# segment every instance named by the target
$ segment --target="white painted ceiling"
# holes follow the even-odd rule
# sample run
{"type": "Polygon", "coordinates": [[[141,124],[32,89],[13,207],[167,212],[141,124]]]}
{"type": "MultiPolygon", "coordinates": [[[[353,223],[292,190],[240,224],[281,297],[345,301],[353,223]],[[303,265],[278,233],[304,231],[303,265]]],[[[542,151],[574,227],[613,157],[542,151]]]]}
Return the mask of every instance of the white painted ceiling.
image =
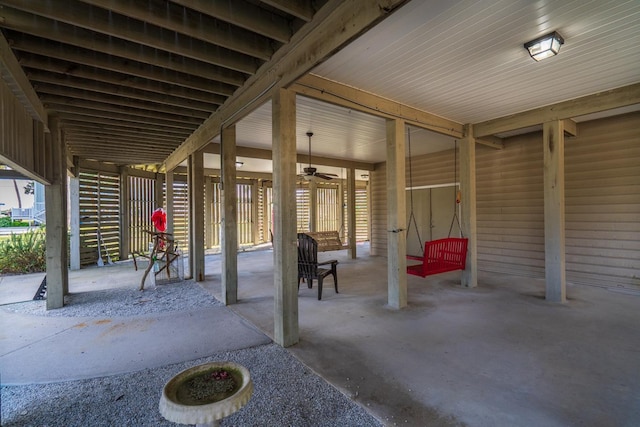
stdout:
{"type": "MultiPolygon", "coordinates": [[[[475,123],[583,96],[640,82],[640,0],[587,1],[547,0],[478,0],[438,1],[414,0],[312,71],[314,74],[394,100],[461,123],[475,123]],[[532,60],[524,48],[523,43],[555,30],[566,39],[559,55],[542,62],[532,60]]],[[[306,153],[308,149],[306,131],[313,130],[312,151],[314,155],[370,162],[380,162],[386,160],[384,119],[298,96],[297,113],[298,153],[306,153]]],[[[271,149],[271,106],[268,102],[237,124],[238,145],[271,149]]],[[[453,139],[423,130],[411,129],[412,155],[419,155],[453,147],[453,139]]],[[[270,171],[270,162],[260,161],[254,165],[245,160],[244,170],[270,171]]],[[[208,167],[217,167],[217,156],[207,156],[208,167]]],[[[322,171],[332,172],[331,168],[319,167],[322,171]]],[[[637,105],[623,111],[638,110],[637,105]]]]}

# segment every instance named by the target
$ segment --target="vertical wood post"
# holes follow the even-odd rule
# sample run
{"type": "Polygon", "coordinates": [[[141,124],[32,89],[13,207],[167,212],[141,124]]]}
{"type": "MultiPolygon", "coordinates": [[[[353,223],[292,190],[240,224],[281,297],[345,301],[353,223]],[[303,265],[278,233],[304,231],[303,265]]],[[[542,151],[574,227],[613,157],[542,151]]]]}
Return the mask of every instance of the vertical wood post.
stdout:
{"type": "Polygon", "coordinates": [[[174,205],[173,178],[174,176],[173,171],[166,171],[165,175],[166,191],[165,203],[165,207],[167,218],[167,233],[174,233],[174,205]]]}
{"type": "Polygon", "coordinates": [[[564,125],[562,121],[551,121],[543,124],[544,162],[544,211],[545,257],[546,298],[548,301],[566,303],[565,239],[565,212],[564,157],[564,125]]]}
{"type": "Polygon", "coordinates": [[[406,204],[405,161],[405,135],[404,128],[406,123],[402,120],[387,120],[386,125],[387,149],[387,228],[388,244],[387,248],[388,256],[388,304],[392,307],[398,309],[405,307],[407,303],[406,243],[406,204]]]}
{"type": "Polygon", "coordinates": [[[79,192],[79,178],[75,177],[70,177],[69,182],[69,200],[70,234],[69,238],[70,244],[70,270],[80,270],[81,266],[80,257],[80,215],[79,192]]]}
{"type": "Polygon", "coordinates": [[[221,157],[222,180],[221,185],[222,217],[221,242],[223,270],[221,279],[223,304],[229,305],[237,303],[238,285],[237,258],[238,242],[237,211],[236,159],[236,127],[234,125],[222,130],[221,157]]]}
{"type": "Polygon", "coordinates": [[[466,130],[466,135],[460,142],[460,159],[458,168],[460,171],[460,190],[462,194],[461,201],[461,228],[464,234],[468,239],[468,244],[466,260],[466,267],[461,276],[461,286],[473,288],[477,286],[477,225],[476,216],[477,212],[476,199],[476,148],[472,125],[467,125],[466,130]]]}
{"type": "Polygon", "coordinates": [[[318,190],[316,181],[310,180],[309,183],[309,231],[314,232],[318,231],[318,190]]]}
{"type": "Polygon", "coordinates": [[[214,184],[211,176],[206,176],[205,179],[205,220],[204,224],[205,232],[205,248],[212,248],[214,245],[214,237],[215,231],[214,229],[215,225],[213,219],[213,204],[214,184]]]}
{"type": "Polygon", "coordinates": [[[285,347],[296,344],[299,339],[297,280],[297,252],[295,178],[296,178],[296,110],[295,93],[285,89],[278,89],[272,99],[273,162],[274,243],[274,277],[275,299],[274,334],[275,342],[285,347]]]}
{"type": "Polygon", "coordinates": [[[251,217],[252,241],[254,245],[260,244],[259,235],[259,184],[258,180],[253,180],[251,188],[251,217]]]}
{"type": "Polygon", "coordinates": [[[120,259],[124,260],[128,259],[130,251],[130,201],[130,194],[129,175],[127,167],[119,167],[120,175],[119,179],[120,183],[120,204],[119,208],[120,220],[119,224],[120,230],[120,240],[119,245],[120,259]]]}
{"type": "Polygon", "coordinates": [[[67,196],[66,149],[59,125],[58,117],[52,117],[49,122],[50,136],[52,180],[50,185],[45,186],[46,230],[46,271],[47,289],[46,310],[64,307],[64,297],[68,292],[68,263],[67,240],[68,236],[67,227],[67,196]]]}
{"type": "Polygon", "coordinates": [[[194,153],[189,156],[189,198],[190,204],[189,215],[190,251],[189,255],[191,276],[196,282],[204,280],[205,273],[204,268],[204,176],[203,151],[201,150],[194,153]]]}
{"type": "Polygon", "coordinates": [[[154,210],[160,207],[164,207],[164,193],[163,186],[165,180],[164,175],[160,173],[156,173],[156,177],[155,184],[154,188],[155,192],[154,196],[155,202],[154,210]]]}
{"type": "Polygon", "coordinates": [[[348,249],[350,257],[353,259],[357,258],[356,250],[356,192],[355,169],[349,168],[347,171],[347,212],[348,234],[348,249]]]}

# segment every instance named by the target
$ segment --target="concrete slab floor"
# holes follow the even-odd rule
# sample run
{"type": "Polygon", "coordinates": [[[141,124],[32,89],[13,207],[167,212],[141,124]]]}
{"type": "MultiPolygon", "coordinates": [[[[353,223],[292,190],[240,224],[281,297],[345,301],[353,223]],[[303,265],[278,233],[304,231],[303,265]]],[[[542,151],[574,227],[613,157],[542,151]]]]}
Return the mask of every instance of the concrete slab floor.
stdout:
{"type": "MultiPolygon", "coordinates": [[[[325,283],[322,302],[317,300],[317,290],[301,285],[299,295],[300,342],[288,349],[312,369],[388,425],[555,426],[637,426],[640,421],[640,290],[610,289],[580,285],[568,285],[568,304],[547,303],[544,299],[544,281],[530,278],[481,273],[478,288],[466,289],[459,286],[460,272],[452,272],[426,278],[408,277],[409,307],[399,311],[386,306],[386,258],[370,257],[361,246],[359,259],[351,260],[344,251],[322,253],[320,258],[338,258],[339,294],[335,294],[331,277],[325,283]]],[[[239,253],[239,303],[229,307],[273,337],[273,252],[239,253]]],[[[220,256],[207,257],[205,288],[220,298],[220,256]]]]}

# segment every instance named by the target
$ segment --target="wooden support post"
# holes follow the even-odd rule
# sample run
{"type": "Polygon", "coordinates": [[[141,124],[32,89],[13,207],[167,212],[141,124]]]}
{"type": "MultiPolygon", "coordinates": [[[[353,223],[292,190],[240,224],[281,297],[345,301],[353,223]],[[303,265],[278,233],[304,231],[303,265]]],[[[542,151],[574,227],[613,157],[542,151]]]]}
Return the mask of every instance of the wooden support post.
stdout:
{"type": "Polygon", "coordinates": [[[565,239],[565,209],[564,166],[564,125],[562,121],[552,121],[543,123],[544,163],[544,211],[545,257],[546,298],[548,301],[566,303],[565,239]]]}
{"type": "Polygon", "coordinates": [[[119,205],[120,212],[120,240],[119,245],[120,259],[124,260],[128,259],[130,251],[130,191],[128,167],[120,167],[120,175],[119,179],[120,183],[120,207],[119,205]]]}
{"type": "Polygon", "coordinates": [[[164,206],[164,192],[163,188],[164,184],[164,175],[160,173],[156,173],[155,188],[154,186],[155,192],[154,196],[155,200],[155,205],[154,209],[164,206]]]}
{"type": "Polygon", "coordinates": [[[223,304],[228,305],[237,303],[238,285],[237,256],[238,244],[237,209],[236,160],[236,127],[233,125],[222,130],[221,165],[222,175],[221,190],[222,212],[221,244],[223,269],[221,279],[223,304]]]}
{"type": "Polygon", "coordinates": [[[387,226],[388,244],[387,248],[388,256],[388,305],[397,309],[404,308],[407,304],[406,242],[406,223],[405,142],[404,121],[389,119],[386,123],[387,150],[387,226]]]}
{"type": "Polygon", "coordinates": [[[80,216],[79,193],[79,178],[75,177],[69,177],[69,200],[70,234],[69,238],[70,244],[70,270],[80,270],[81,266],[80,257],[80,216]]]}
{"type": "Polygon", "coordinates": [[[258,180],[253,180],[251,188],[251,219],[252,241],[255,246],[260,242],[259,239],[259,219],[258,221],[259,213],[259,185],[258,180]]]}
{"type": "Polygon", "coordinates": [[[66,163],[66,149],[59,125],[58,117],[52,117],[49,123],[50,133],[51,163],[52,175],[51,184],[45,186],[46,229],[46,271],[47,289],[46,310],[64,307],[64,297],[68,292],[67,211],[67,186],[66,163]]]}
{"type": "Polygon", "coordinates": [[[189,199],[190,203],[189,216],[189,236],[190,248],[189,255],[191,276],[196,282],[203,281],[205,276],[204,265],[204,177],[203,154],[202,150],[193,153],[189,157],[189,199]]]}
{"type": "Polygon", "coordinates": [[[295,218],[296,218],[296,112],[295,93],[285,89],[278,89],[275,94],[272,101],[273,162],[274,178],[273,182],[274,226],[274,281],[275,295],[274,338],[275,342],[286,348],[299,342],[297,279],[297,238],[295,218]]]}
{"type": "Polygon", "coordinates": [[[460,159],[458,168],[460,171],[460,190],[462,194],[461,201],[461,228],[468,241],[466,260],[466,267],[462,274],[461,281],[461,286],[472,288],[477,286],[477,225],[476,216],[477,212],[476,201],[476,144],[473,134],[473,125],[467,125],[465,138],[460,141],[460,159]]]}
{"type": "Polygon", "coordinates": [[[309,182],[309,231],[314,232],[318,231],[317,227],[318,199],[318,194],[317,183],[313,180],[309,182]]]}
{"type": "Polygon", "coordinates": [[[165,203],[166,203],[165,207],[167,218],[167,223],[166,225],[168,233],[173,233],[174,229],[174,208],[173,175],[173,171],[167,171],[165,174],[166,192],[165,203]]]}
{"type": "Polygon", "coordinates": [[[206,176],[205,179],[205,218],[204,222],[205,240],[205,248],[209,249],[214,246],[214,237],[215,231],[214,229],[215,225],[213,219],[213,214],[214,208],[213,204],[214,184],[211,176],[206,176]]]}
{"type": "Polygon", "coordinates": [[[355,207],[356,199],[356,193],[355,188],[356,184],[355,177],[355,169],[349,168],[347,171],[347,212],[348,234],[348,242],[349,254],[352,259],[357,258],[356,249],[356,211],[355,207]]]}

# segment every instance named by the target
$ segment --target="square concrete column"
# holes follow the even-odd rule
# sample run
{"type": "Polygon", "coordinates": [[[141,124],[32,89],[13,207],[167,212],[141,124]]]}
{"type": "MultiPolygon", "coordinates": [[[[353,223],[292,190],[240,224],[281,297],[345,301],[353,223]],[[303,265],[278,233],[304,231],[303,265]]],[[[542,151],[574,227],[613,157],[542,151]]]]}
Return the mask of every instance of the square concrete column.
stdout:
{"type": "Polygon", "coordinates": [[[356,193],[355,169],[351,168],[347,168],[347,213],[348,235],[348,249],[350,257],[354,260],[357,256],[356,251],[356,193]]]}
{"type": "Polygon", "coordinates": [[[68,259],[67,244],[68,240],[67,223],[67,196],[66,149],[59,125],[59,119],[55,117],[49,120],[51,156],[51,184],[45,187],[46,229],[46,269],[47,293],[46,306],[47,310],[64,307],[64,297],[68,292],[68,259]]]}
{"type": "Polygon", "coordinates": [[[205,273],[204,262],[204,176],[203,151],[201,150],[190,155],[188,163],[189,175],[189,236],[190,248],[189,255],[191,276],[196,282],[204,280],[205,273]]]}
{"type": "Polygon", "coordinates": [[[273,232],[275,308],[274,325],[274,341],[284,347],[296,344],[299,340],[297,279],[297,267],[296,196],[296,106],[295,93],[285,89],[278,89],[272,99],[273,165],[273,214],[274,228],[273,232]]]}
{"type": "Polygon", "coordinates": [[[405,122],[401,120],[387,120],[386,124],[387,150],[387,160],[386,164],[387,172],[387,229],[388,243],[387,247],[388,279],[388,305],[397,309],[404,308],[407,304],[406,241],[406,207],[405,152],[405,122]]]}
{"type": "Polygon", "coordinates": [[[466,269],[462,272],[461,283],[462,286],[472,288],[477,286],[477,223],[476,216],[477,212],[476,201],[476,145],[472,125],[467,125],[466,130],[466,135],[460,142],[460,159],[458,168],[460,172],[461,212],[461,228],[464,234],[468,239],[468,245],[466,259],[466,269]]]}
{"type": "Polygon", "coordinates": [[[548,301],[566,303],[565,239],[565,191],[564,184],[565,180],[564,173],[564,124],[561,120],[543,123],[544,163],[544,220],[546,298],[548,301]]]}
{"type": "Polygon", "coordinates": [[[223,129],[221,137],[221,167],[222,173],[221,190],[222,212],[221,243],[223,269],[221,279],[223,304],[228,305],[237,303],[238,283],[237,258],[238,242],[237,217],[236,155],[236,126],[231,126],[223,129]]]}

